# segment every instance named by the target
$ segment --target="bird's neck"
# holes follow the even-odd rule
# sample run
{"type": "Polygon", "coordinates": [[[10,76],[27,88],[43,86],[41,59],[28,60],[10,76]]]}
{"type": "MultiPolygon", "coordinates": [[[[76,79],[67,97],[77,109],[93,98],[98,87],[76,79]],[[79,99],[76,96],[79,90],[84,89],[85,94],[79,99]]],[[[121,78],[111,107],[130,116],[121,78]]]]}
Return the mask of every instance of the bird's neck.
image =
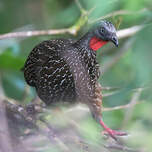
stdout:
{"type": "Polygon", "coordinates": [[[93,32],[89,32],[87,33],[81,38],[76,43],[80,46],[87,49],[94,51],[96,51],[108,42],[96,37],[93,32]]]}

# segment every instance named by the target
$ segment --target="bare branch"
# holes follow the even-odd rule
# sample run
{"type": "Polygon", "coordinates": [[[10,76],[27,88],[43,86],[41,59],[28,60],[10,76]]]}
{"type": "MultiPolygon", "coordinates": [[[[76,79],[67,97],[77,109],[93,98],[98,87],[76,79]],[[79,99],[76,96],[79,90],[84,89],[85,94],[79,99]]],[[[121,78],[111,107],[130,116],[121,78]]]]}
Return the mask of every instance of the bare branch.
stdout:
{"type": "Polygon", "coordinates": [[[31,31],[19,32],[15,32],[11,33],[3,34],[0,35],[0,39],[12,38],[27,37],[37,36],[46,35],[50,35],[63,34],[68,33],[74,35],[76,34],[76,31],[74,29],[70,29],[66,28],[68,29],[61,29],[55,30],[57,29],[53,30],[43,30],[31,31]]]}
{"type": "Polygon", "coordinates": [[[143,28],[145,26],[138,25],[136,26],[135,26],[128,28],[117,31],[117,35],[119,39],[120,39],[124,38],[129,37],[135,34],[143,28]]]}
{"type": "Polygon", "coordinates": [[[111,111],[123,109],[125,109],[135,106],[133,105],[141,104],[141,102],[139,103],[130,103],[125,105],[117,106],[109,108],[103,108],[102,111],[111,111]]]}
{"type": "MultiPolygon", "coordinates": [[[[76,28],[59,29],[45,30],[29,31],[19,32],[15,32],[3,34],[0,35],[0,40],[3,39],[13,38],[28,37],[39,36],[46,35],[50,35],[65,34],[67,33],[72,35],[76,35],[77,33],[80,29],[80,27],[78,28],[74,27],[76,28]]],[[[124,29],[117,31],[117,35],[119,39],[125,38],[131,36],[135,34],[143,28],[143,26],[132,26],[134,27],[129,27],[131,28],[124,29]]]]}

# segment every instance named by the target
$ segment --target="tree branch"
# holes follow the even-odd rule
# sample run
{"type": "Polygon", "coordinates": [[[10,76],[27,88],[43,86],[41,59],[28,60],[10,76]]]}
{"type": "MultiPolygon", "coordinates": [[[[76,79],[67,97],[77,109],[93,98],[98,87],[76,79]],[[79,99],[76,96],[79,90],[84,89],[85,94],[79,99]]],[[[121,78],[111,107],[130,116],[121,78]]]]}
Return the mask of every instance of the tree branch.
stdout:
{"type": "Polygon", "coordinates": [[[93,23],[98,21],[101,20],[112,17],[120,15],[131,15],[145,12],[146,10],[146,8],[143,9],[138,11],[134,11],[122,10],[115,11],[104,16],[102,16],[94,20],[89,20],[89,23],[93,23]]]}
{"type": "Polygon", "coordinates": [[[137,25],[129,28],[128,28],[117,31],[117,35],[119,39],[120,39],[132,36],[133,35],[134,35],[144,27],[145,26],[137,25]]]}
{"type": "Polygon", "coordinates": [[[128,49],[132,44],[134,40],[135,39],[130,39],[126,41],[123,45],[113,56],[110,61],[104,63],[104,65],[102,67],[101,72],[102,74],[106,72],[116,63],[117,63],[117,62],[128,50],[128,49]]]}
{"type": "Polygon", "coordinates": [[[137,104],[143,89],[141,88],[139,88],[133,95],[131,100],[129,104],[133,106],[129,106],[131,107],[127,109],[125,115],[125,117],[122,124],[122,127],[126,126],[126,125],[130,119],[131,119],[134,107],[134,105],[136,105],[137,104]]]}
{"type": "Polygon", "coordinates": [[[67,33],[72,34],[74,35],[76,32],[76,31],[72,29],[68,29],[68,28],[66,29],[51,30],[44,30],[30,31],[19,32],[15,32],[3,34],[0,35],[0,39],[14,38],[27,37],[39,36],[46,35],[52,35],[59,34],[63,34],[67,33]]]}
{"type": "MultiPolygon", "coordinates": [[[[48,35],[67,34],[66,33],[73,35],[76,35],[77,33],[84,24],[87,22],[85,20],[85,23],[84,23],[80,26],[74,26],[69,28],[63,29],[59,29],[45,30],[29,31],[19,32],[15,32],[3,34],[0,35],[0,40],[5,39],[12,38],[29,37],[37,36],[48,35]]],[[[138,25],[136,26],[135,26],[128,28],[117,31],[117,35],[119,39],[120,39],[124,38],[129,37],[135,34],[143,28],[143,26],[138,25]]]]}
{"type": "Polygon", "coordinates": [[[111,111],[123,109],[125,109],[135,106],[133,105],[142,104],[140,103],[136,102],[138,103],[130,103],[125,105],[117,106],[109,108],[103,108],[102,112],[103,111],[111,111]]]}
{"type": "Polygon", "coordinates": [[[82,7],[82,6],[79,1],[80,0],[75,0],[75,2],[81,12],[82,13],[87,11],[82,7]]]}

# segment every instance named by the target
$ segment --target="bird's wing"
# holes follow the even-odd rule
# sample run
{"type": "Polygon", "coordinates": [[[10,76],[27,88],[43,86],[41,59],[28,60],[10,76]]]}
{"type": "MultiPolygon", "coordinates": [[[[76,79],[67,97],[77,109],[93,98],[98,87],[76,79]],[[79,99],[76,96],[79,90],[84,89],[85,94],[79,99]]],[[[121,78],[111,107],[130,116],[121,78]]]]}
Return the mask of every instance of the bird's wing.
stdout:
{"type": "Polygon", "coordinates": [[[74,41],[70,40],[60,39],[56,39],[54,40],[50,40],[44,41],[36,46],[31,52],[28,57],[23,68],[22,69],[24,72],[24,76],[27,83],[32,86],[35,86],[38,79],[38,75],[41,70],[43,67],[48,61],[52,56],[52,58],[59,57],[60,52],[64,46],[64,45],[68,44],[68,45],[72,43],[74,41]]]}

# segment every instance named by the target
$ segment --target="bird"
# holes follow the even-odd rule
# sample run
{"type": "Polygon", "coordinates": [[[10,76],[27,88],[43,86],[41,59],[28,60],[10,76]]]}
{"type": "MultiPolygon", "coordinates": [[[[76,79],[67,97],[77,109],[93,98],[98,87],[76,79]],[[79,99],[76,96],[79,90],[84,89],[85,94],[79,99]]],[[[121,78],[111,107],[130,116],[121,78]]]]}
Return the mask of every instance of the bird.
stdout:
{"type": "Polygon", "coordinates": [[[116,30],[113,24],[110,21],[102,20],[95,24],[92,28],[78,40],[61,38],[57,39],[46,40],[36,45],[30,53],[26,60],[23,68],[25,81],[27,82],[27,84],[35,88],[38,96],[45,104],[49,106],[53,105],[57,103],[82,103],[87,105],[93,117],[103,128],[105,133],[109,134],[113,139],[117,140],[117,136],[123,136],[127,134],[124,132],[113,130],[106,125],[103,120],[101,111],[102,107],[102,89],[101,85],[98,81],[101,73],[99,64],[96,58],[97,50],[109,42],[112,42],[118,48],[118,39],[116,34],[116,30]]]}

